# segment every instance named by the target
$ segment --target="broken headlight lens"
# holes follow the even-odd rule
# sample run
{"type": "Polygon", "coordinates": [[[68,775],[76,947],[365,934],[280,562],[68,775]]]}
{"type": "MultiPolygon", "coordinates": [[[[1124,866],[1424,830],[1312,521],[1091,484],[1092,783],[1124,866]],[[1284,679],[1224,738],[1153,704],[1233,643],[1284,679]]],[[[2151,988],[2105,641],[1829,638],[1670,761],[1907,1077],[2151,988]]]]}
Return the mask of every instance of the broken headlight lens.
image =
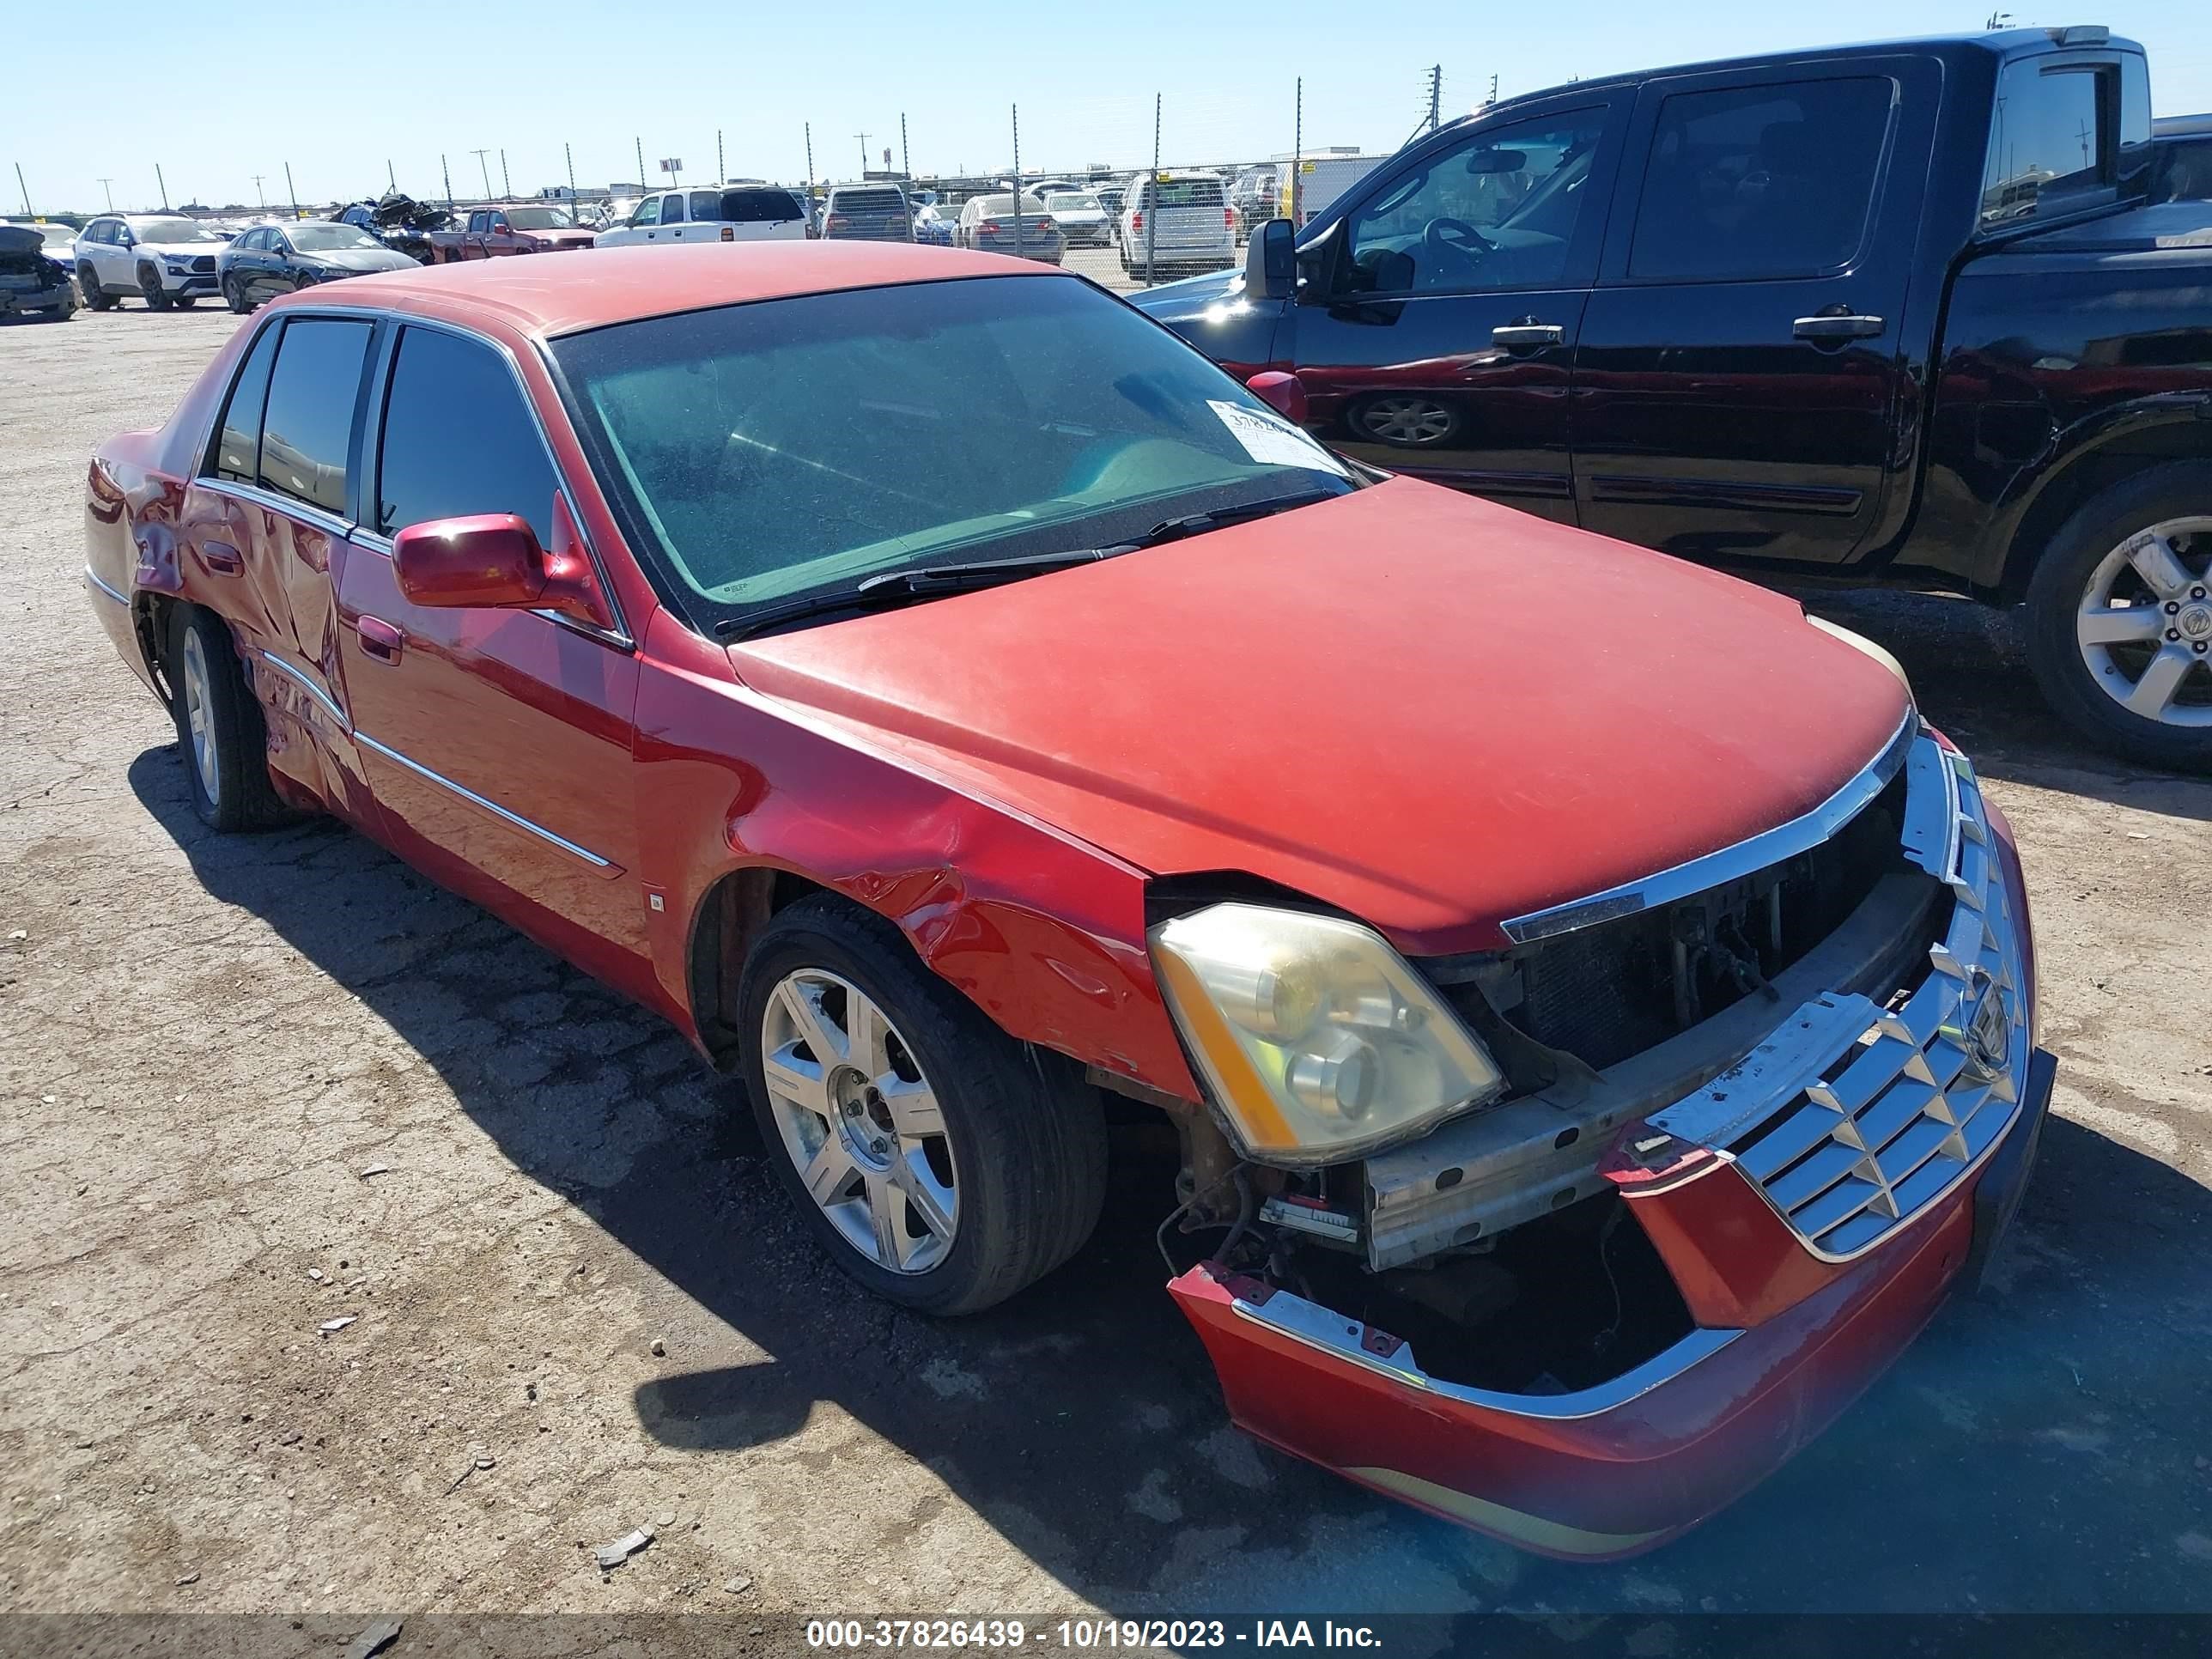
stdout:
{"type": "Polygon", "coordinates": [[[1424,1131],[1446,1115],[1494,1097],[1504,1086],[1502,1073],[1484,1048],[1389,945],[1370,929],[1341,919],[1239,903],[1222,903],[1161,923],[1148,937],[1166,1000],[1240,1150],[1261,1161],[1304,1164],[1340,1160],[1424,1131]]]}

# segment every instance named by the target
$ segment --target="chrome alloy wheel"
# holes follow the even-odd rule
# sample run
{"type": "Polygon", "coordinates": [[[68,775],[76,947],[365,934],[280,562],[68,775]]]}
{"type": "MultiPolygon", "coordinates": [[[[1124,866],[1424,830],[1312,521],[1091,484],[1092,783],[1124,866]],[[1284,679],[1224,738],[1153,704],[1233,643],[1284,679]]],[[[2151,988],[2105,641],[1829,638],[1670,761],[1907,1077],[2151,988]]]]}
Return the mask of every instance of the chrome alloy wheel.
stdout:
{"type": "Polygon", "coordinates": [[[882,1011],[852,983],[823,969],[801,969],[783,977],[766,1002],[761,1050],[766,1091],[786,1150],[809,1194],[842,1237],[865,1258],[890,1271],[918,1275],[939,1265],[953,1245],[959,1218],[957,1176],[939,1103],[903,1040],[882,1011]]]}
{"type": "Polygon", "coordinates": [[[2159,521],[2109,551],[2090,576],[2075,615],[2075,633],[2081,655],[2098,686],[2132,714],[2166,725],[2212,728],[2212,517],[2186,517],[2159,521]]]}
{"type": "Polygon", "coordinates": [[[1378,398],[1367,404],[1359,414],[1359,423],[1369,436],[1383,442],[1415,446],[1434,443],[1449,434],[1455,422],[1451,411],[1431,399],[1409,396],[1378,398]]]}
{"type": "Polygon", "coordinates": [[[210,671],[198,629],[184,629],[181,684],[193,763],[202,788],[210,806],[221,805],[221,775],[212,703],[210,671]]]}

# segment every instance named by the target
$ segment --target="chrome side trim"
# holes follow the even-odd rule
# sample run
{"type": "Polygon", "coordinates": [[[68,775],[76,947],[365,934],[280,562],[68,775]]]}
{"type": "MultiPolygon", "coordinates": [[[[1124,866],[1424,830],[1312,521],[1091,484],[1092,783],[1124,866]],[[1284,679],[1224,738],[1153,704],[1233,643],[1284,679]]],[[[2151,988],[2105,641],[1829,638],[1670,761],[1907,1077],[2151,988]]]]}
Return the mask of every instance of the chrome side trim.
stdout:
{"type": "Polygon", "coordinates": [[[1516,944],[1532,943],[1671,902],[1741,878],[1807,851],[1834,836],[1877,796],[1902,767],[1918,730],[1917,710],[1908,709],[1901,725],[1871,763],[1821,804],[1802,816],[1728,848],[1613,888],[1504,921],[1500,929],[1516,944]]]}
{"type": "Polygon", "coordinates": [[[84,576],[88,582],[113,601],[128,606],[131,603],[130,596],[110,585],[103,580],[88,565],[84,569],[84,576]]]}
{"type": "Polygon", "coordinates": [[[345,713],[324,688],[307,677],[303,672],[264,648],[258,653],[262,660],[292,680],[326,710],[343,729],[351,733],[350,723],[345,713]]]}
{"type": "Polygon", "coordinates": [[[1401,1341],[1389,1356],[1379,1356],[1362,1346],[1363,1325],[1288,1292],[1278,1292],[1261,1304],[1232,1297],[1231,1307],[1237,1316],[1316,1350],[1441,1400],[1525,1419],[1561,1422],[1585,1419],[1611,1412],[1674,1380],[1729,1345],[1743,1334],[1741,1330],[1696,1328],[1674,1345],[1637,1367],[1594,1388],[1554,1395],[1524,1395],[1476,1389],[1431,1377],[1416,1363],[1410,1343],[1401,1341]]]}
{"type": "Polygon", "coordinates": [[[191,479],[192,486],[303,520],[322,532],[342,539],[350,535],[355,527],[351,521],[321,507],[255,484],[204,475],[191,479]]]}
{"type": "Polygon", "coordinates": [[[611,861],[449,779],[356,728],[354,734],[358,741],[387,758],[510,824],[538,837],[599,870],[611,871],[617,868],[611,861]]]}

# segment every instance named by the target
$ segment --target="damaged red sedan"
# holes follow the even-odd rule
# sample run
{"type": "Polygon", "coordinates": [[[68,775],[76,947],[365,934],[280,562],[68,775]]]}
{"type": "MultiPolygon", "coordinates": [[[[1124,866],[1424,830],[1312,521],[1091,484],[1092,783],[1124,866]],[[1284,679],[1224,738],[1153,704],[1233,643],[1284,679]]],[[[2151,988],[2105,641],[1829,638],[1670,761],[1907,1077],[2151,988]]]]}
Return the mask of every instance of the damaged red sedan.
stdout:
{"type": "Polygon", "coordinates": [[[1644,1549],[1713,1512],[1830,1421],[1978,1267],[2025,1183],[2051,1079],[2035,1038],[2034,953],[2012,838],[1965,758],[1920,720],[1896,664],[1777,595],[1662,557],[1341,461],[1171,335],[1080,278],[1024,262],[909,247],[802,243],[642,250],[618,263],[499,261],[371,277],[281,300],[236,336],[166,425],[106,443],[88,470],[89,600],[127,662],[173,711],[194,803],[218,830],[330,812],[674,1022],[744,1085],[795,1205],[862,1285],[930,1314],[981,1310],[1043,1276],[1082,1246],[1103,1201],[1108,1091],[1168,1114],[1186,1152],[1179,1191],[1159,1195],[1174,1294],[1212,1354],[1240,1425],[1376,1489],[1535,1549],[1592,1558],[1644,1549]]]}

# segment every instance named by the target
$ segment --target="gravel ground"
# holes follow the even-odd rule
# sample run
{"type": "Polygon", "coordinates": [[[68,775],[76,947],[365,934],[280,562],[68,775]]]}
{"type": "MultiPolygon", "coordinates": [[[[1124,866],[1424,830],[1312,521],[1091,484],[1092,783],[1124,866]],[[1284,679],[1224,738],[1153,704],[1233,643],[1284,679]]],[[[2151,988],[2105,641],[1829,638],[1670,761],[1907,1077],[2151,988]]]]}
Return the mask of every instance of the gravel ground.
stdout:
{"type": "Polygon", "coordinates": [[[82,468],[104,434],[160,420],[236,321],[216,310],[156,317],[137,308],[0,332],[0,533],[8,648],[0,653],[0,1609],[780,1612],[1565,1608],[2212,1610],[2212,1501],[2205,1358],[2212,1330],[2212,785],[2118,769],[2052,729],[2000,619],[1940,599],[1812,596],[1904,657],[1930,714],[1972,750],[2021,836],[2039,923],[2047,1040],[2062,1058],[2054,1121],[1991,1295],[1953,1303],[1885,1382],[1773,1480],[1677,1546],[1618,1569],[1548,1565],[1431,1522],[1251,1443],[1227,1427],[1205,1357],[1161,1290],[1150,1240],[1165,1175],[1157,1139],[1121,1131],[1109,1214],[1091,1249],[1047,1283],[983,1318],[934,1325],[859,1297],[807,1243],[720,1085],[672,1034],[353,835],[326,826],[217,840],[191,813],[169,726],[96,631],[80,587],[82,468]],[[586,1548],[647,1525],[652,1547],[605,1575],[586,1548]]]}

